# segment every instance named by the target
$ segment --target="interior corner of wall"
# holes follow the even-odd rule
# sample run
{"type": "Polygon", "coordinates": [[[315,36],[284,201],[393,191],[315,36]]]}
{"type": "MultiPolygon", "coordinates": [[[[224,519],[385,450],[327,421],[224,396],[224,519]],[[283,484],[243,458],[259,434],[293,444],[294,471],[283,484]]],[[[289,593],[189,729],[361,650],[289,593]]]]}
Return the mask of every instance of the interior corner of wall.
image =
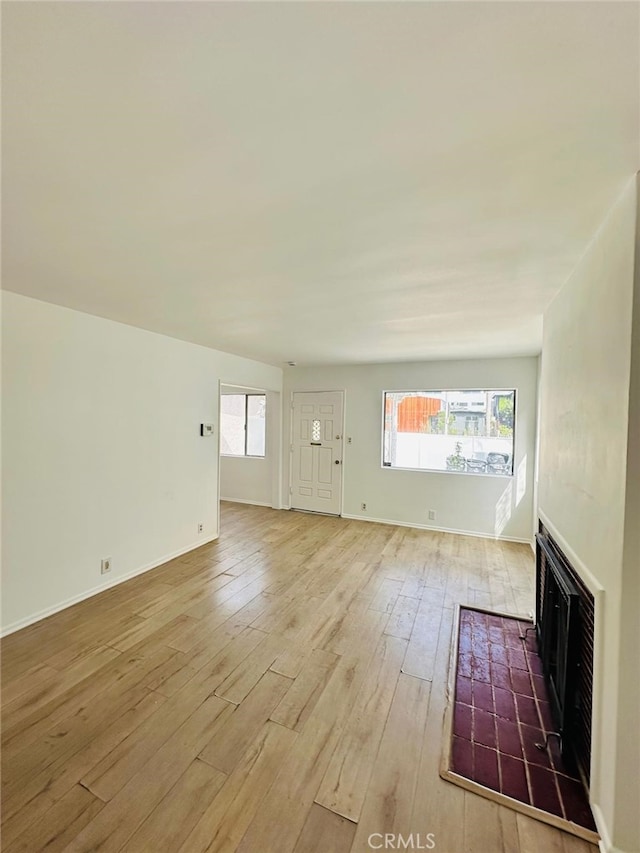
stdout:
{"type": "Polygon", "coordinates": [[[611,836],[609,829],[600,806],[596,803],[592,802],[591,807],[598,832],[600,836],[600,840],[598,845],[600,853],[636,853],[632,850],[624,850],[614,845],[611,836]]]}

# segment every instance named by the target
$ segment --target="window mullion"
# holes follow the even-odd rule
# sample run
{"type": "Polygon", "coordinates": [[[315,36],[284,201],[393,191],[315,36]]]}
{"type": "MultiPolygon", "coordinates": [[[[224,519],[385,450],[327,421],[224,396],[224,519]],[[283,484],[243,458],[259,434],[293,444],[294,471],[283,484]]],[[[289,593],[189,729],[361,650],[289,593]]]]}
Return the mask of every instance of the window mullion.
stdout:
{"type": "Polygon", "coordinates": [[[248,401],[249,394],[244,394],[245,404],[244,427],[244,455],[247,456],[248,454],[248,401]]]}

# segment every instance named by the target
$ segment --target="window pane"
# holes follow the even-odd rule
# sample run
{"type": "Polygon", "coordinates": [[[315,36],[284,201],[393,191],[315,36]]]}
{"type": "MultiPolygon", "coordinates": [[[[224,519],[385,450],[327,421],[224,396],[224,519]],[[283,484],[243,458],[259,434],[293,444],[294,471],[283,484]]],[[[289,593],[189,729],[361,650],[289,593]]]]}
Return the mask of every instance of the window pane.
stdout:
{"type": "Polygon", "coordinates": [[[513,469],[515,391],[480,390],[386,392],[384,409],[383,465],[390,467],[511,476],[513,469]]]}
{"type": "Polygon", "coordinates": [[[258,456],[265,456],[266,436],[265,420],[266,410],[266,395],[249,395],[248,398],[247,451],[247,455],[258,456]]]}
{"type": "Polygon", "coordinates": [[[245,456],[245,394],[222,394],[221,399],[220,430],[221,454],[245,456]]]}

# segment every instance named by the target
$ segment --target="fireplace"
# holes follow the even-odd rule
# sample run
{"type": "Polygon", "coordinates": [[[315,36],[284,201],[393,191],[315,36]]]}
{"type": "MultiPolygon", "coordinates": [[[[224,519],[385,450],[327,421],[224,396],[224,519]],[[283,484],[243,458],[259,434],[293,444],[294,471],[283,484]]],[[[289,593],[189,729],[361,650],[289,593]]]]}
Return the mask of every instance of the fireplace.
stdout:
{"type": "Polygon", "coordinates": [[[560,736],[563,758],[570,763],[574,763],[588,786],[590,775],[591,724],[593,663],[594,598],[548,531],[541,523],[536,540],[536,632],[544,674],[547,681],[556,731],[560,736]]]}

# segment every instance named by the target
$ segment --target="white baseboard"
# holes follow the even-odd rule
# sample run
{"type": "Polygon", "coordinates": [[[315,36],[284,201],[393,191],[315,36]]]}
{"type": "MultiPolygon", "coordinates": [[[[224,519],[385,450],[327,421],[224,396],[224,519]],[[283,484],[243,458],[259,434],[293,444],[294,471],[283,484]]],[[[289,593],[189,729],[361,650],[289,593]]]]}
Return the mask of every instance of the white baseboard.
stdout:
{"type": "Polygon", "coordinates": [[[365,516],[342,513],[342,517],[349,519],[419,529],[474,537],[494,540],[514,542],[524,544],[530,544],[530,540],[526,538],[521,538],[495,535],[481,532],[427,525],[423,524],[406,522],[396,520],[376,518],[365,516]]]}
{"type": "Polygon", "coordinates": [[[75,604],[101,593],[130,579],[160,566],[169,561],[185,554],[195,549],[218,539],[219,534],[204,540],[200,539],[196,542],[158,559],[148,564],[108,580],[99,585],[62,601],[56,604],[2,627],[0,631],[1,638],[42,620],[75,604]]]}
{"type": "Polygon", "coordinates": [[[220,501],[229,502],[252,505],[273,508],[271,503],[245,499],[238,498],[224,497],[220,497],[220,501]]]}

